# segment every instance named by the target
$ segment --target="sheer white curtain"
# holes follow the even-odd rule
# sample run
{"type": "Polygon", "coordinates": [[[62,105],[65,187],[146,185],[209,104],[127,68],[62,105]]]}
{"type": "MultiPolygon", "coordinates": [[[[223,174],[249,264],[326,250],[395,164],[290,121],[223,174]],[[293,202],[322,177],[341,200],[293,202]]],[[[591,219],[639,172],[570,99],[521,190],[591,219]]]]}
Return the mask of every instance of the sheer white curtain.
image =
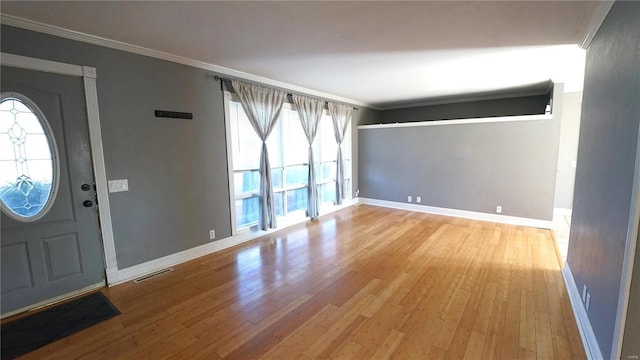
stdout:
{"type": "Polygon", "coordinates": [[[340,205],[345,196],[344,175],[344,166],[341,146],[344,139],[345,133],[351,120],[353,108],[350,105],[330,103],[328,105],[330,114],[333,119],[335,139],[338,145],[336,177],[336,205],[340,205]]]}
{"type": "Polygon", "coordinates": [[[309,144],[308,151],[308,162],[307,203],[307,215],[312,219],[317,218],[319,214],[318,195],[316,180],[313,149],[312,145],[316,135],[325,104],[324,100],[315,99],[297,95],[293,95],[293,101],[297,110],[301,124],[309,144]]]}
{"type": "Polygon", "coordinates": [[[243,108],[252,126],[262,141],[260,160],[259,215],[259,225],[262,230],[266,230],[269,228],[276,228],[277,224],[274,203],[274,199],[269,160],[266,141],[275,126],[287,94],[278,90],[232,80],[232,85],[239,98],[243,108]]]}

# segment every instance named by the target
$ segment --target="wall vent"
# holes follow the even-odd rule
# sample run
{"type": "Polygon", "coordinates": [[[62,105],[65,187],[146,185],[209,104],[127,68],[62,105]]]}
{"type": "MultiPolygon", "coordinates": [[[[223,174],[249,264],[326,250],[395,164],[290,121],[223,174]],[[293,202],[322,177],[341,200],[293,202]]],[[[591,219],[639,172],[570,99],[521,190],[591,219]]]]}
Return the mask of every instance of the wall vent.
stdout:
{"type": "Polygon", "coordinates": [[[174,268],[168,268],[159,271],[148,274],[138,278],[134,279],[134,283],[138,283],[146,281],[151,279],[168,273],[173,272],[174,268]]]}

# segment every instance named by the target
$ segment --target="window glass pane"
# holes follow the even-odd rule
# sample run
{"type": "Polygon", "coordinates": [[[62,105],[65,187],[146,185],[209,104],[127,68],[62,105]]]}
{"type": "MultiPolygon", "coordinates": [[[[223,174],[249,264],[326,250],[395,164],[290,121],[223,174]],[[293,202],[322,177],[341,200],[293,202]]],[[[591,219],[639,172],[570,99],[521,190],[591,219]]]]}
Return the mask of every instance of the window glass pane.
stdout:
{"type": "Polygon", "coordinates": [[[296,165],[308,163],[308,142],[300,121],[297,111],[292,109],[283,109],[280,120],[281,119],[284,132],[283,143],[285,159],[285,165],[296,165]]]}
{"type": "Polygon", "coordinates": [[[348,126],[346,131],[344,137],[342,145],[342,150],[343,158],[346,159],[351,159],[351,131],[352,127],[351,122],[348,126]]]}
{"type": "Polygon", "coordinates": [[[284,216],[284,192],[275,192],[274,195],[274,206],[276,214],[276,216],[284,216]]]}
{"type": "Polygon", "coordinates": [[[352,177],[352,173],[351,160],[345,158],[343,163],[344,165],[344,177],[346,178],[350,178],[352,177]]]}
{"type": "Polygon", "coordinates": [[[259,171],[243,171],[239,172],[234,172],[234,189],[235,195],[239,195],[247,193],[257,193],[259,189],[260,179],[259,171]]]}
{"type": "Polygon", "coordinates": [[[9,215],[21,221],[25,218],[33,218],[41,213],[50,199],[54,182],[54,158],[52,154],[53,145],[49,134],[45,132],[45,120],[32,109],[36,105],[27,105],[28,100],[16,95],[12,95],[1,99],[0,104],[0,170],[0,198],[9,215]]]}
{"type": "Polygon", "coordinates": [[[321,185],[319,192],[320,203],[334,203],[335,201],[335,181],[333,181],[321,185]]]}
{"type": "Polygon", "coordinates": [[[274,190],[281,189],[283,188],[282,174],[283,170],[282,168],[272,168],[271,170],[272,184],[274,190]]]}
{"type": "Polygon", "coordinates": [[[351,199],[352,197],[351,179],[345,179],[344,184],[345,188],[344,197],[346,199],[351,199]]]}
{"type": "Polygon", "coordinates": [[[306,188],[301,188],[299,189],[291,190],[286,192],[287,196],[287,211],[290,213],[299,210],[305,210],[307,205],[307,192],[306,188]]]}
{"type": "Polygon", "coordinates": [[[326,162],[327,161],[335,161],[337,156],[337,146],[335,138],[332,120],[330,116],[325,113],[321,119],[317,135],[316,141],[318,148],[315,153],[316,161],[326,162]]]}
{"type": "MultiPolygon", "coordinates": [[[[270,165],[273,167],[282,167],[282,152],[280,144],[282,137],[281,130],[282,132],[282,124],[279,120],[275,127],[272,131],[267,140],[267,146],[269,158],[270,165]]],[[[258,161],[261,154],[258,151],[258,161]]]]}
{"type": "Polygon", "coordinates": [[[239,102],[230,102],[229,104],[233,157],[234,170],[243,170],[258,169],[260,156],[261,142],[250,123],[239,102]]]}
{"type": "Polygon", "coordinates": [[[298,186],[304,186],[307,184],[308,174],[308,165],[302,165],[300,166],[293,166],[285,168],[285,183],[287,187],[298,186]]]}
{"type": "Polygon", "coordinates": [[[336,163],[335,161],[333,162],[328,162],[322,163],[321,168],[322,176],[322,180],[335,180],[336,168],[336,163]]]}
{"type": "Polygon", "coordinates": [[[254,196],[249,198],[241,199],[235,201],[236,209],[236,223],[237,227],[241,227],[249,225],[258,221],[258,196],[254,196]]]}

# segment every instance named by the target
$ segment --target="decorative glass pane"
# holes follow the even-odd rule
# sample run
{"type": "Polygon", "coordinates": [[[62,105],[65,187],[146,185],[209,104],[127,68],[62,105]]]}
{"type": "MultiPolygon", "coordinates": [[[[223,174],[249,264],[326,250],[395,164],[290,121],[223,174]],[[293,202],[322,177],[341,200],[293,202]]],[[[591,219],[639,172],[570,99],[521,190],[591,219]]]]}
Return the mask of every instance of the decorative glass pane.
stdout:
{"type": "Polygon", "coordinates": [[[299,210],[305,210],[307,205],[307,188],[294,189],[296,190],[287,191],[287,211],[288,213],[299,210]]]}
{"type": "Polygon", "coordinates": [[[54,166],[51,140],[43,125],[44,120],[24,101],[16,97],[11,96],[1,99],[0,104],[0,198],[4,208],[11,212],[11,216],[19,220],[32,218],[38,216],[45,208],[51,196],[54,179],[54,166]]]}

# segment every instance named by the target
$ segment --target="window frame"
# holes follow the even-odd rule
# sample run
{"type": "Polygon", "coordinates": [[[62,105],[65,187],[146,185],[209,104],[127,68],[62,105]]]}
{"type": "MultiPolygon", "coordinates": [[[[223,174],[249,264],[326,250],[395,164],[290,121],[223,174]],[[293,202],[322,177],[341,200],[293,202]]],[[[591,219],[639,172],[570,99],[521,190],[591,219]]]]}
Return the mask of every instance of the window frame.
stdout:
{"type": "MultiPolygon", "coordinates": [[[[259,169],[251,168],[236,170],[234,165],[237,160],[234,157],[232,123],[230,103],[239,101],[231,91],[223,91],[225,119],[225,128],[227,143],[229,194],[229,207],[231,215],[231,225],[232,235],[258,230],[258,222],[254,221],[239,228],[237,224],[236,207],[236,201],[260,196],[258,190],[250,191],[235,195],[235,174],[240,174],[249,171],[258,171],[259,169]]],[[[289,212],[287,210],[287,194],[291,191],[307,188],[307,182],[287,185],[285,174],[286,168],[298,166],[308,166],[307,162],[287,164],[285,161],[284,128],[281,118],[275,130],[279,132],[280,137],[278,166],[271,166],[272,174],[276,171],[280,171],[282,175],[282,187],[273,189],[274,195],[282,194],[282,201],[283,215],[277,215],[280,223],[288,223],[306,219],[306,208],[289,212]]],[[[336,182],[335,175],[330,178],[316,181],[319,197],[319,209],[322,214],[338,206],[328,202],[323,203],[320,192],[321,186],[336,182]]],[[[349,162],[349,166],[352,166],[352,124],[349,124],[343,143],[343,152],[344,160],[349,162]]],[[[320,134],[319,130],[314,141],[314,150],[317,159],[322,146],[318,141],[320,134]]],[[[337,161],[333,159],[328,161],[315,161],[314,166],[318,166],[321,170],[323,164],[332,164],[334,167],[337,161]]],[[[286,101],[283,105],[283,110],[290,111],[297,111],[294,104],[286,101]]],[[[353,175],[352,170],[347,173],[351,175],[344,179],[351,181],[353,175]]],[[[322,116],[330,116],[326,108],[322,116]]],[[[345,197],[351,200],[351,190],[345,197]]],[[[333,132],[333,122],[329,121],[332,130],[333,132]]]]}

